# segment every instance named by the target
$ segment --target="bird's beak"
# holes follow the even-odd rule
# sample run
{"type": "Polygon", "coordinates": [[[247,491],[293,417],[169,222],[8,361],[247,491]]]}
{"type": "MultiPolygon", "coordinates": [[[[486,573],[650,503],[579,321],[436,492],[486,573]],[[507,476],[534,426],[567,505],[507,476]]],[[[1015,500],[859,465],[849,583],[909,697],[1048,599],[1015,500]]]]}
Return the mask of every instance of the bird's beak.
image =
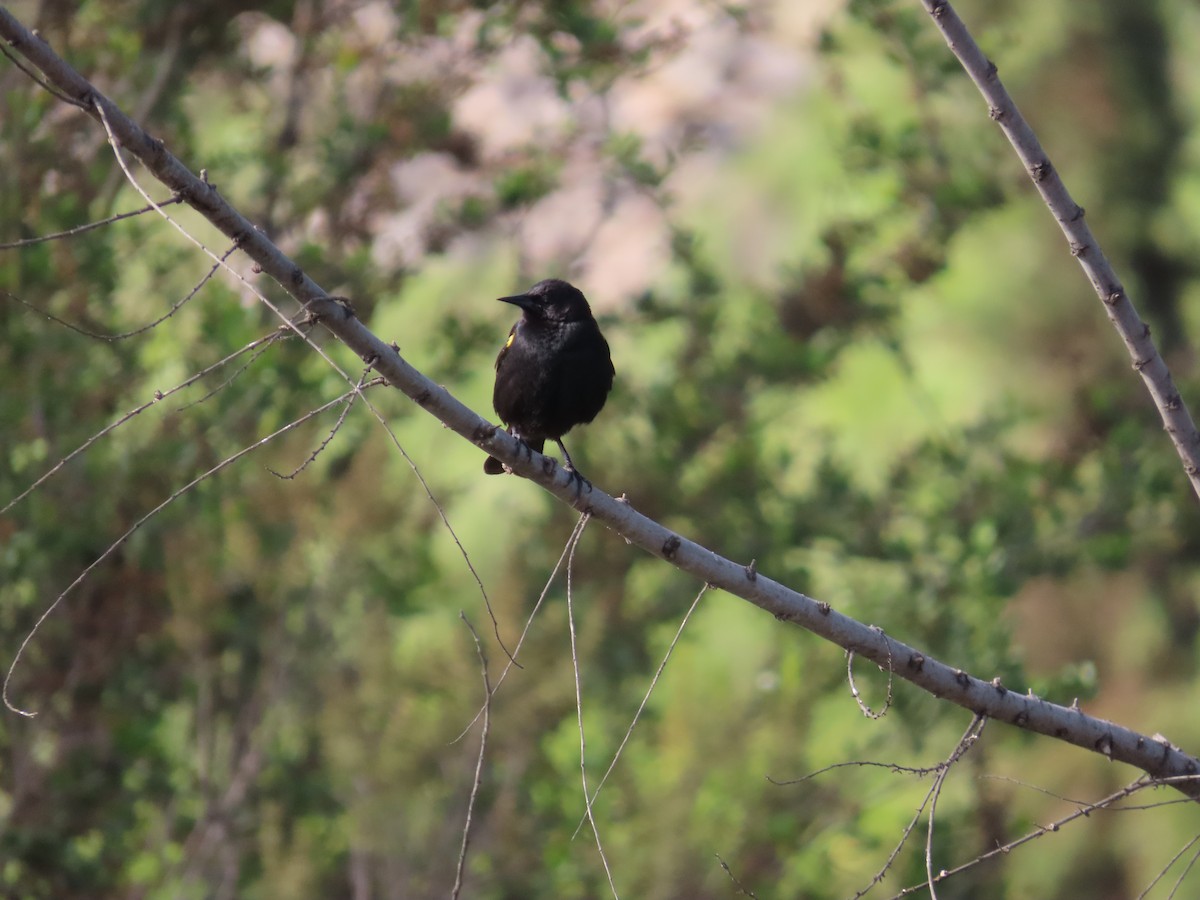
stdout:
{"type": "Polygon", "coordinates": [[[524,309],[530,308],[535,303],[534,298],[527,294],[516,295],[498,298],[498,302],[503,302],[512,304],[524,309]]]}

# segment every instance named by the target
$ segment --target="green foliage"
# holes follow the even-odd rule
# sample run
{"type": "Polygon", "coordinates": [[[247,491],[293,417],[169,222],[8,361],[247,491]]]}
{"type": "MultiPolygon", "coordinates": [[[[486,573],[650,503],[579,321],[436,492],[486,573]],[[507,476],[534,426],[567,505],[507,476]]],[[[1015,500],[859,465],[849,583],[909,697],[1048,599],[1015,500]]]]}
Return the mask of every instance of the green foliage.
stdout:
{"type": "MultiPolygon", "coordinates": [[[[566,248],[536,273],[516,232],[534,209],[594,176],[610,199],[651,197],[664,215],[663,265],[634,296],[595,304],[618,366],[617,387],[599,422],[571,437],[571,453],[594,481],[687,535],[965,670],[1066,704],[1077,698],[1123,724],[1200,747],[1185,705],[1197,670],[1200,515],[1127,358],[983,107],[916,3],[855,1],[826,23],[805,89],[721,149],[692,133],[717,106],[679,113],[677,144],[623,121],[575,146],[584,118],[671,62],[688,44],[598,3],[399,4],[387,28],[292,4],[88,3],[37,25],[74,64],[148,124],[329,290],[349,295],[359,318],[475,409],[489,409],[493,360],[512,315],[491,300],[534,278],[583,270],[597,288],[625,261],[566,248]],[[521,145],[491,149],[459,121],[461,96],[519,43],[568,114],[521,145]],[[389,258],[385,243],[419,204],[395,186],[405,165],[426,156],[444,161],[454,185],[406,235],[420,251],[389,258]],[[292,55],[256,57],[246,37],[260,23],[297,42],[292,55]],[[694,149],[712,149],[716,167],[698,178],[684,165],[694,149]],[[292,122],[284,101],[293,86],[304,101],[292,122]]],[[[7,716],[0,732],[0,891],[28,898],[245,896],[446,895],[452,883],[478,748],[482,680],[462,609],[483,639],[493,686],[505,664],[475,579],[421,484],[364,401],[370,402],[417,465],[479,573],[507,647],[513,648],[576,518],[524,482],[480,476],[481,455],[392,391],[371,389],[314,459],[342,410],[335,406],[172,502],[73,590],[30,644],[9,692],[38,718],[7,716]]],[[[947,756],[970,717],[857,661],[855,683],[882,720],[865,720],[848,692],[843,652],[713,591],[699,605],[594,811],[622,895],[719,898],[735,891],[713,852],[758,896],[842,897],[866,886],[893,848],[929,783],[877,768],[817,769],[853,760],[929,767],[947,756]]],[[[1101,4],[1085,17],[1058,3],[973,10],[983,39],[1148,313],[1189,403],[1200,398],[1189,347],[1197,325],[1196,53],[1200,22],[1184,3],[1101,4]]],[[[10,655],[47,605],[137,520],[200,474],[350,387],[312,348],[293,336],[240,359],[130,419],[0,518],[0,643],[10,655]]],[[[98,431],[279,324],[238,282],[218,276],[156,329],[116,342],[87,338],[0,294],[0,505],[98,431]]],[[[584,816],[574,682],[561,573],[493,704],[464,897],[593,897],[609,888],[584,816]]],[[[699,586],[592,524],[578,547],[572,577],[590,786],[596,788],[699,586]]],[[[0,252],[0,288],[37,309],[97,334],[131,331],[164,315],[211,266],[162,222],[143,216],[60,241],[0,252]]],[[[0,242],[62,230],[142,203],[114,171],[93,121],[59,105],[10,67],[0,72],[0,242]]],[[[973,775],[1001,774],[1069,796],[1100,796],[1122,777],[1083,753],[991,724],[940,800],[935,847],[947,866],[1062,813],[1050,800],[973,775]]],[[[1142,828],[1085,822],[938,892],[947,896],[1068,896],[1084,882],[1140,890],[1195,824],[1174,810],[1142,828]]],[[[917,847],[902,853],[881,891],[921,881],[925,862],[917,847]]],[[[756,9],[728,10],[720,28],[762,40],[756,9]]],[[[313,340],[355,381],[362,364],[316,329],[313,340]]],[[[169,208],[219,254],[227,246],[185,209],[169,208]]],[[[234,255],[238,270],[285,311],[292,306],[234,255]]]]}

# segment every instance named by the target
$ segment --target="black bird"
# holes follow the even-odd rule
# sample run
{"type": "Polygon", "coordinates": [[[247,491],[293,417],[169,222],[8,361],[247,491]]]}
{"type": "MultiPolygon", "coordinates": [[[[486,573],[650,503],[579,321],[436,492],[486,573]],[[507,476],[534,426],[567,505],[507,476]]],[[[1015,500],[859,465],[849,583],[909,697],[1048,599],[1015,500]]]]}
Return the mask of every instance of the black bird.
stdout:
{"type": "MultiPolygon", "coordinates": [[[[568,470],[578,475],[561,438],[576,425],[591,422],[604,406],[615,375],[609,348],[581,291],[563,280],[551,279],[538,282],[527,293],[498,299],[522,308],[522,316],[513,327],[497,358],[493,406],[510,433],[540,454],[547,438],[557,442],[568,470]]],[[[489,456],[483,465],[485,474],[500,474],[505,470],[499,459],[489,456]]]]}

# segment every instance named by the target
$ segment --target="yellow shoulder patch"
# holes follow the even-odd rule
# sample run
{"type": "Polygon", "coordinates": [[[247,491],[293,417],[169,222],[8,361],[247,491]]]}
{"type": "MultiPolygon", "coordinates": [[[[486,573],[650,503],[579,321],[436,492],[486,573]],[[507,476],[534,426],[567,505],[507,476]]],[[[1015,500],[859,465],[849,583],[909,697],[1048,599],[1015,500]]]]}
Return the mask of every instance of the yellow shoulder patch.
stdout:
{"type": "Polygon", "coordinates": [[[514,342],[516,332],[515,331],[511,332],[504,346],[505,349],[509,349],[514,342]]]}

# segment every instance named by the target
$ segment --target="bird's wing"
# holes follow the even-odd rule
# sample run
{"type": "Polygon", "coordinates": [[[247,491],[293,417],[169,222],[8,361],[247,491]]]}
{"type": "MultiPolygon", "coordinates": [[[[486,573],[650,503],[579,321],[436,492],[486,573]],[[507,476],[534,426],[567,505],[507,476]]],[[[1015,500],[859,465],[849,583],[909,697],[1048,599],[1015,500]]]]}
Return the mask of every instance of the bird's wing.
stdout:
{"type": "Polygon", "coordinates": [[[499,353],[496,359],[494,368],[498,371],[503,361],[514,341],[519,323],[513,325],[506,341],[499,353]]]}

